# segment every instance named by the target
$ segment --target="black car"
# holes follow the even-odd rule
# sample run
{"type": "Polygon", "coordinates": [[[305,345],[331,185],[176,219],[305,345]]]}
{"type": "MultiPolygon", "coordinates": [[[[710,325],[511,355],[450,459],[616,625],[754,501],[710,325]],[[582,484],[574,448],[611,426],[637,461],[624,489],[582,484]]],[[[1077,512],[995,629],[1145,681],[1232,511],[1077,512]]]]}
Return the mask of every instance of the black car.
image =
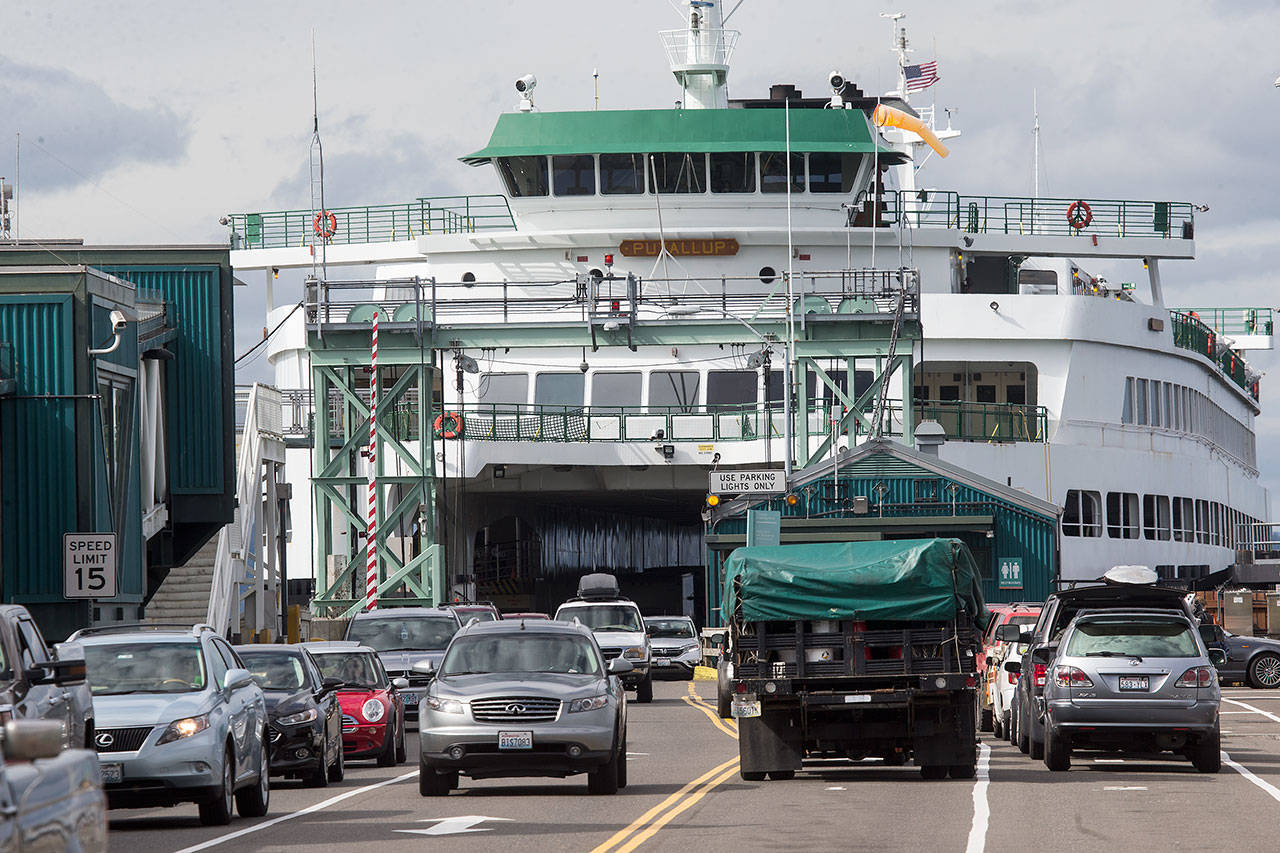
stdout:
{"type": "Polygon", "coordinates": [[[1243,682],[1254,688],[1280,688],[1280,641],[1267,638],[1233,634],[1214,624],[1201,624],[1200,629],[1201,636],[1208,649],[1220,649],[1226,654],[1226,661],[1218,666],[1220,679],[1224,682],[1243,682]]]}
{"type": "MultiPolygon", "coordinates": [[[[1044,757],[1044,690],[1050,666],[1061,634],[1081,610],[1092,610],[1146,608],[1175,611],[1197,624],[1184,590],[1156,586],[1157,574],[1144,567],[1121,566],[1107,572],[1099,581],[1052,593],[1046,600],[1033,633],[1021,641],[1029,644],[1021,663],[1022,675],[1018,681],[1012,703],[1013,728],[1017,733],[1015,744],[1019,750],[1037,760],[1044,757]]],[[[996,638],[1006,641],[1019,641],[1019,626],[1008,624],[997,629],[996,638]]]]}
{"type": "Polygon", "coordinates": [[[342,736],[342,712],[337,693],[343,682],[336,678],[324,678],[308,651],[300,647],[281,645],[243,645],[234,647],[264,694],[269,717],[270,775],[303,779],[310,787],[325,787],[330,782],[343,781],[345,770],[342,736]]]}

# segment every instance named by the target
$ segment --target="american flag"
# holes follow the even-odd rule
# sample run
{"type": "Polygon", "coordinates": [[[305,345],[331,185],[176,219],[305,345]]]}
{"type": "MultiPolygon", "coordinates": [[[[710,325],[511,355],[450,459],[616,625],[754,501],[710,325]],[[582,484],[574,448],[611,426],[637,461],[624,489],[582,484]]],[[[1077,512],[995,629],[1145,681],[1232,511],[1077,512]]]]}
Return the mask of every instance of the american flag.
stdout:
{"type": "Polygon", "coordinates": [[[906,82],[907,92],[922,91],[940,80],[937,71],[937,60],[919,64],[904,66],[903,70],[906,82]]]}

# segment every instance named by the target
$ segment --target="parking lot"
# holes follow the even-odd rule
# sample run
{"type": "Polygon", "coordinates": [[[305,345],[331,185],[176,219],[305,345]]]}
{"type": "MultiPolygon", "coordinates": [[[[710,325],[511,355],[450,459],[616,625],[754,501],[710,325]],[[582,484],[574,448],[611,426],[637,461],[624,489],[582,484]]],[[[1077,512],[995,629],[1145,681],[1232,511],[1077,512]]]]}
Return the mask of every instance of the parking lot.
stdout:
{"type": "MultiPolygon", "coordinates": [[[[446,798],[424,799],[418,795],[414,763],[382,769],[369,762],[349,764],[345,781],[320,791],[273,779],[271,813],[263,820],[236,819],[228,828],[200,827],[193,807],[111,812],[111,848],[138,853],[154,851],[348,849],[360,845],[377,850],[580,850],[585,851],[775,849],[979,850],[1180,849],[1271,849],[1280,804],[1280,692],[1224,688],[1223,747],[1229,758],[1217,775],[1199,774],[1184,759],[1091,759],[1077,754],[1070,772],[1054,774],[1003,742],[984,736],[977,780],[925,782],[914,767],[889,768],[874,761],[809,765],[793,781],[752,783],[739,779],[734,724],[715,717],[713,683],[658,682],[652,705],[629,705],[630,785],[616,796],[588,796],[584,778],[470,781],[446,798]]],[[[416,756],[416,736],[410,732],[409,756],[416,756]]]]}

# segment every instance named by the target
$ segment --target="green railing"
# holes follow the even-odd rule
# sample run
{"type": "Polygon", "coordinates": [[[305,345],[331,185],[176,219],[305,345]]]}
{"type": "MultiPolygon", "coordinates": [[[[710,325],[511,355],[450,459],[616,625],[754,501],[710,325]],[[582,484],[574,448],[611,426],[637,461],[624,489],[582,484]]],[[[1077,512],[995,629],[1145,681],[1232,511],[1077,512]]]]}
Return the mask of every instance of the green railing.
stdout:
{"type": "Polygon", "coordinates": [[[914,420],[916,425],[926,419],[938,422],[944,428],[948,440],[1003,442],[1033,442],[1042,443],[1047,441],[1048,417],[1046,407],[1018,404],[935,401],[925,401],[915,403],[914,420]]]}
{"type": "Polygon", "coordinates": [[[1188,202],[1136,201],[1104,199],[1061,199],[963,195],[952,192],[906,192],[898,191],[885,196],[885,219],[919,227],[947,227],[970,233],[992,233],[1059,236],[1093,236],[1184,238],[1193,235],[1194,209],[1188,202]],[[1090,222],[1080,228],[1073,227],[1069,219],[1071,205],[1082,201],[1088,206],[1090,222]]]}
{"type": "MultiPolygon", "coordinates": [[[[1170,312],[1173,325],[1173,337],[1175,346],[1201,354],[1218,365],[1222,372],[1255,400],[1259,400],[1259,383],[1257,378],[1250,376],[1245,359],[1234,350],[1222,344],[1220,331],[1206,324],[1197,311],[1180,311],[1174,310],[1170,312]]],[[[1265,331],[1253,332],[1235,332],[1239,334],[1270,334],[1271,326],[1270,309],[1207,309],[1223,311],[1257,311],[1259,323],[1265,314],[1265,331]]]]}
{"type": "Polygon", "coordinates": [[[1272,308],[1216,308],[1174,309],[1175,313],[1181,314],[1197,319],[1219,335],[1258,335],[1269,336],[1273,334],[1272,308]]]}
{"type": "Polygon", "coordinates": [[[513,230],[516,226],[506,199],[502,194],[460,196],[423,197],[407,203],[353,207],[330,208],[332,223],[320,219],[318,229],[316,215],[309,210],[301,210],[232,214],[229,219],[233,249],[251,249],[303,247],[323,242],[334,245],[386,242],[439,233],[467,233],[484,230],[513,230]],[[331,230],[333,234],[324,240],[318,232],[331,230]]]}

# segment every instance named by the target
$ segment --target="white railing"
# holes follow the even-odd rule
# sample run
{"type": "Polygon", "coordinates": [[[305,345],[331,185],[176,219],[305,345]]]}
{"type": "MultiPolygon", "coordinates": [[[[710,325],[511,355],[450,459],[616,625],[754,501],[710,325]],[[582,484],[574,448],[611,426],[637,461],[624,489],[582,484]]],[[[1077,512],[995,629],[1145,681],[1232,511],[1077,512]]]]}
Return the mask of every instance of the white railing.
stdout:
{"type": "Polygon", "coordinates": [[[673,70],[697,66],[728,66],[740,34],[737,30],[708,28],[697,30],[684,29],[660,31],[659,36],[673,70]]]}
{"type": "Polygon", "coordinates": [[[232,522],[220,531],[218,541],[206,621],[223,635],[230,628],[233,615],[238,617],[244,585],[263,572],[267,562],[264,558],[263,476],[264,463],[269,457],[264,451],[264,442],[273,440],[278,443],[281,420],[281,394],[277,389],[256,383],[248,391],[236,470],[237,508],[232,522]]]}

